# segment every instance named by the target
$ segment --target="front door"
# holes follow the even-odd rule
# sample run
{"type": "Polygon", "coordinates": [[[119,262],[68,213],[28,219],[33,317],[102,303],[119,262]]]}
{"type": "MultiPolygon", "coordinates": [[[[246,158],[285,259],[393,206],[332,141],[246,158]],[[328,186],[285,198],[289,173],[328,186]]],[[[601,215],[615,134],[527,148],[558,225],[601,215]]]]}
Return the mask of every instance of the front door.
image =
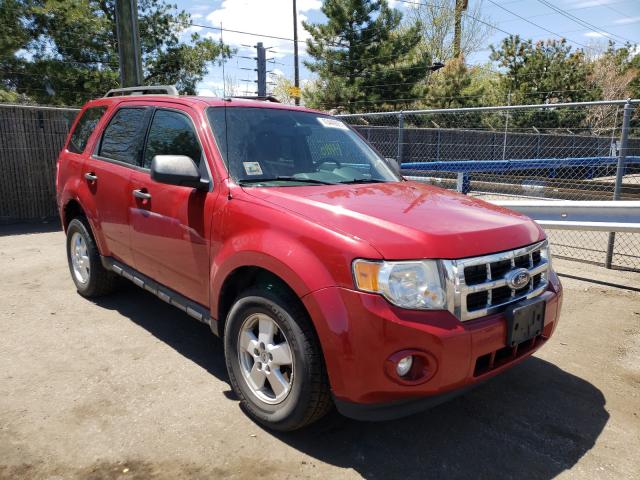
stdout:
{"type": "Polygon", "coordinates": [[[209,305],[209,243],[207,238],[209,223],[205,214],[205,203],[213,203],[215,193],[179,186],[161,184],[151,180],[149,171],[153,157],[157,155],[184,155],[193,159],[199,167],[204,178],[209,178],[206,163],[190,109],[176,106],[170,109],[158,108],[154,112],[148,132],[142,159],[142,168],[132,173],[130,183],[130,200],[131,242],[136,269],[160,283],[205,306],[209,305]]]}

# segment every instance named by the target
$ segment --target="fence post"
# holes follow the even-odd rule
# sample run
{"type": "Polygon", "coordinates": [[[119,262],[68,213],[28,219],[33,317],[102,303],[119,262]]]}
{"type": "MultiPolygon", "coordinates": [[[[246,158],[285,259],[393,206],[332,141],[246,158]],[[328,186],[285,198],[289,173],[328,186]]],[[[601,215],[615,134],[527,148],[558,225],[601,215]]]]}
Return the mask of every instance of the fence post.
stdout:
{"type": "Polygon", "coordinates": [[[397,158],[397,162],[400,168],[402,168],[401,166],[403,158],[404,134],[404,115],[401,110],[398,115],[398,141],[397,158]]]}
{"type": "Polygon", "coordinates": [[[471,189],[470,180],[470,174],[467,172],[458,172],[457,176],[456,191],[465,195],[469,193],[471,189]]]}
{"type": "MultiPolygon", "coordinates": [[[[616,177],[613,198],[614,201],[619,200],[621,193],[622,186],[625,169],[627,150],[629,127],[633,107],[629,98],[624,106],[620,142],[618,150],[616,177]]],[[[605,268],[611,269],[614,251],[615,241],[615,232],[610,232],[609,234],[605,264],[605,268]]]]}

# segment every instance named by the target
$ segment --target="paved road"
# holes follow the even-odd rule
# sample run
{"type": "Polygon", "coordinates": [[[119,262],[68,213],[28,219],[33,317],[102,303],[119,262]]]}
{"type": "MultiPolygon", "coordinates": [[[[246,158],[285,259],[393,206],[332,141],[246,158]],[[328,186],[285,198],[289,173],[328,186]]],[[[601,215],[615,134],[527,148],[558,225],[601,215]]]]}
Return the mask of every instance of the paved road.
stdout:
{"type": "Polygon", "coordinates": [[[612,478],[640,478],[640,294],[567,279],[564,315],[556,335],[535,357],[463,397],[411,418],[385,423],[359,423],[334,415],[305,431],[289,434],[273,434],[255,425],[242,412],[227,383],[220,341],[210,335],[206,327],[133,286],[93,303],[75,294],[65,263],[62,232],[50,231],[26,234],[18,228],[0,230],[0,268],[1,278],[0,314],[0,478],[68,479],[225,478],[241,479],[330,478],[407,479],[446,478],[612,478]]]}

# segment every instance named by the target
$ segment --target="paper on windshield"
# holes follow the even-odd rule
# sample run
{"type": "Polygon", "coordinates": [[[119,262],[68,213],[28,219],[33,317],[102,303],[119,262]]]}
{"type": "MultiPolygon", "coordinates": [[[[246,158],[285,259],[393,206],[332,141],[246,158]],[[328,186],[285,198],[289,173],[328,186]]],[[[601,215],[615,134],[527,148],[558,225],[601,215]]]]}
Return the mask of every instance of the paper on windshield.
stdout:
{"type": "Polygon", "coordinates": [[[259,163],[260,162],[243,162],[243,164],[245,171],[247,175],[263,175],[263,172],[259,163]]]}
{"type": "Polygon", "coordinates": [[[327,128],[335,128],[344,130],[348,130],[348,127],[342,122],[332,118],[320,117],[318,117],[318,122],[319,120],[320,124],[327,128]]]}

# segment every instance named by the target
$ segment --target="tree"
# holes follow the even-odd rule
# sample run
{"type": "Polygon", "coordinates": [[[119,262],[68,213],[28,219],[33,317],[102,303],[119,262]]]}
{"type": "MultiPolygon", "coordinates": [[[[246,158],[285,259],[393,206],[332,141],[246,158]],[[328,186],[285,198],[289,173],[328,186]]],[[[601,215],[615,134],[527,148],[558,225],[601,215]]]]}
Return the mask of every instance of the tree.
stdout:
{"type": "MultiPolygon", "coordinates": [[[[588,79],[592,68],[581,49],[573,51],[564,39],[542,41],[534,43],[530,40],[521,40],[518,35],[505,38],[499,48],[492,47],[491,59],[497,62],[498,66],[506,70],[501,78],[500,86],[503,94],[511,104],[542,104],[587,101],[595,99],[599,96],[599,90],[588,87],[588,79]]],[[[538,128],[575,127],[580,125],[585,116],[584,109],[548,109],[519,111],[511,116],[515,125],[534,126],[538,128]]]]}
{"type": "MultiPolygon", "coordinates": [[[[592,70],[589,79],[591,88],[601,92],[601,100],[618,100],[633,96],[633,82],[639,78],[639,70],[633,67],[633,57],[628,46],[618,49],[613,42],[609,42],[608,47],[591,58],[592,70]]],[[[596,134],[610,134],[620,126],[621,117],[620,106],[604,105],[589,108],[587,123],[596,134]]]]}
{"type": "Polygon", "coordinates": [[[0,72],[2,75],[0,78],[0,102],[14,102],[18,101],[20,96],[14,91],[15,84],[9,76],[17,72],[18,66],[18,61],[16,57],[16,53],[25,48],[33,34],[28,26],[22,23],[21,19],[26,10],[24,5],[20,2],[16,0],[0,0],[0,72]]]}
{"type": "Polygon", "coordinates": [[[401,27],[402,13],[389,7],[386,0],[325,0],[321,10],[327,18],[327,23],[319,24],[303,23],[311,37],[307,42],[307,50],[313,61],[304,61],[308,69],[317,74],[320,87],[306,95],[306,104],[317,108],[346,110],[351,112],[376,109],[397,109],[409,103],[423,92],[423,83],[428,74],[432,58],[416,49],[420,39],[419,26],[401,27]]]}
{"type": "MultiPolygon", "coordinates": [[[[430,57],[436,61],[446,62],[454,57],[454,31],[456,0],[431,0],[427,2],[407,3],[406,25],[417,25],[421,34],[420,48],[424,50],[430,57]]],[[[482,12],[482,2],[475,2],[468,14],[462,16],[461,55],[466,57],[484,47],[491,32],[490,21],[482,12]]]]}
{"type": "MultiPolygon", "coordinates": [[[[592,70],[589,81],[592,88],[601,92],[601,100],[617,100],[629,98],[637,98],[640,93],[640,54],[634,53],[635,48],[629,44],[619,48],[611,40],[605,50],[596,52],[591,58],[592,70]]],[[[614,134],[616,129],[620,127],[622,118],[621,107],[610,105],[601,105],[589,109],[587,122],[593,131],[599,134],[614,134]]],[[[632,121],[637,123],[637,118],[632,121]]]]}
{"type": "MultiPolygon", "coordinates": [[[[2,76],[15,92],[26,95],[40,103],[78,105],[119,85],[117,39],[114,12],[115,0],[10,0],[12,11],[17,12],[19,24],[31,26],[32,34],[20,54],[15,49],[10,56],[14,66],[10,70],[3,65],[2,76]]],[[[197,83],[205,76],[209,63],[230,57],[231,50],[221,43],[192,33],[188,43],[181,41],[180,36],[190,25],[190,15],[163,0],[139,0],[139,24],[145,84],[175,84],[181,93],[195,94],[197,83]]]]}
{"type": "MultiPolygon", "coordinates": [[[[477,67],[468,68],[462,58],[453,58],[440,70],[433,73],[428,85],[428,91],[425,98],[426,107],[437,109],[482,106],[486,86],[475,80],[479,75],[477,67]]],[[[459,128],[477,126],[482,117],[477,113],[467,113],[465,114],[443,114],[433,115],[429,117],[438,127],[455,127],[459,128]]]]}
{"type": "Polygon", "coordinates": [[[272,91],[272,95],[276,98],[282,103],[291,105],[295,105],[295,86],[293,81],[287,78],[281,74],[271,76],[273,81],[274,79],[275,84],[272,91]]]}

